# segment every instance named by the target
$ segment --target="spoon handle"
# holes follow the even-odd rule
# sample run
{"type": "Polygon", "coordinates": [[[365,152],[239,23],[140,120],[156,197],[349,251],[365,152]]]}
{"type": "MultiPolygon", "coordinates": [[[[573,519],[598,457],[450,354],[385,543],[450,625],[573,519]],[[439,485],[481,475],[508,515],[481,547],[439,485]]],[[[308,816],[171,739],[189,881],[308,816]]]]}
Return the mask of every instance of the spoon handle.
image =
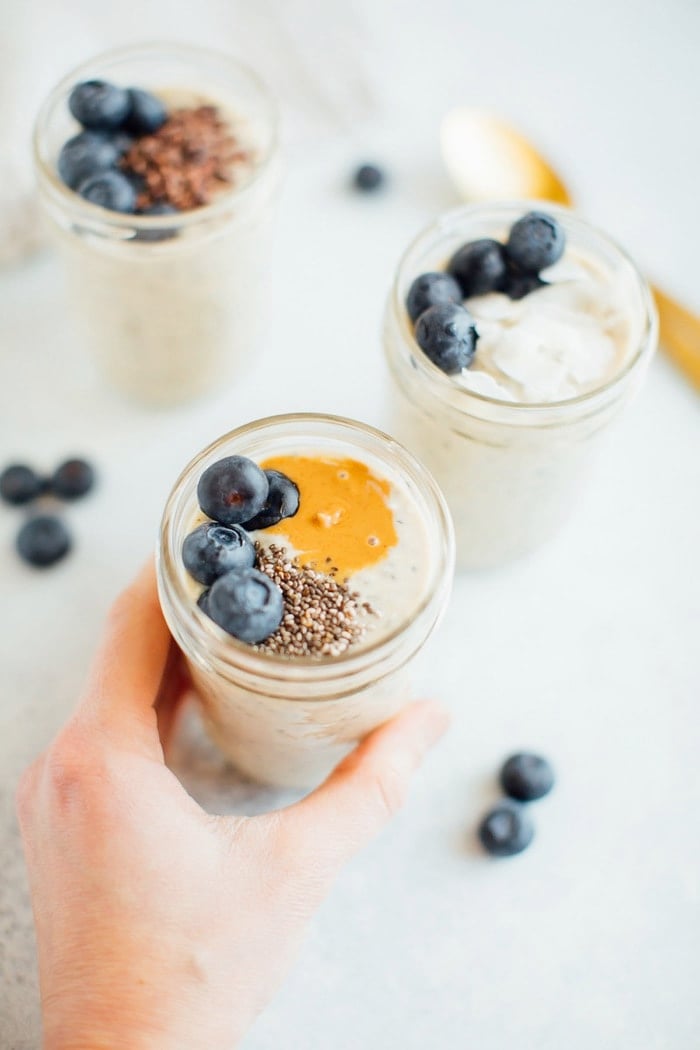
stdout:
{"type": "Polygon", "coordinates": [[[653,292],[659,316],[660,336],[661,346],[697,389],[700,390],[700,318],[694,314],[654,286],[653,292]]]}

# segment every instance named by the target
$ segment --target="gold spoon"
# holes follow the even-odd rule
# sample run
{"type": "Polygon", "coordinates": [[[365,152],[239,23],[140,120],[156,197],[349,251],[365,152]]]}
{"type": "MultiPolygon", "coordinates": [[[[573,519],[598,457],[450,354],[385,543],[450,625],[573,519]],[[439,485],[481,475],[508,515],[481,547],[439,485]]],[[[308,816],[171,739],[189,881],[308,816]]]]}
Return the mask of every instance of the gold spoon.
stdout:
{"type": "MultiPolygon", "coordinates": [[[[467,107],[459,107],[449,112],[443,120],[441,128],[441,148],[447,171],[460,195],[466,200],[490,200],[514,198],[531,198],[549,200],[569,206],[573,203],[567,188],[555,171],[527,139],[511,126],[488,112],[467,107]]],[[[700,391],[700,319],[656,287],[652,286],[660,322],[660,342],[668,354],[696,387],[700,391]]]]}

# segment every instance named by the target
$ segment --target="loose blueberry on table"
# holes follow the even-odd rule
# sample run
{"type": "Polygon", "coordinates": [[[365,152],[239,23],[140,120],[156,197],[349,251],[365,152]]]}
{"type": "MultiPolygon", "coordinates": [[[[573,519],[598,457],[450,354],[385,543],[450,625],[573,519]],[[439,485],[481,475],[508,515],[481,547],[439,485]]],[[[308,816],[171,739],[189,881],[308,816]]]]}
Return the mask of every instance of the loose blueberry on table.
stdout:
{"type": "Polygon", "coordinates": [[[554,784],[554,772],[550,763],[544,757],[531,753],[522,752],[513,755],[507,759],[500,771],[500,783],[507,795],[519,801],[532,801],[542,798],[550,792],[554,784]]]}
{"type": "MultiPolygon", "coordinates": [[[[0,473],[0,496],[6,503],[16,506],[26,505],[45,496],[68,501],[74,501],[87,494],[94,486],[95,470],[85,459],[73,458],[62,462],[50,477],[43,477],[32,468],[24,464],[11,464],[0,473]]],[[[21,527],[16,540],[17,551],[23,560],[37,567],[47,567],[62,559],[72,547],[72,542],[67,526],[52,514],[38,514],[31,518],[21,527]]]]}
{"type": "Polygon", "coordinates": [[[43,492],[45,483],[43,479],[29,466],[22,464],[12,464],[5,468],[0,475],[0,497],[9,504],[18,506],[30,502],[38,497],[43,492]]]}
{"type": "Polygon", "coordinates": [[[280,471],[262,469],[246,456],[233,455],[212,463],[202,474],[197,485],[197,496],[200,508],[211,519],[195,528],[185,539],[182,550],[183,563],[191,576],[206,587],[196,600],[199,609],[225,631],[241,641],[256,644],[265,640],[280,626],[284,612],[284,601],[281,589],[269,576],[255,568],[256,548],[248,532],[265,529],[297,513],[299,506],[299,490],[293,481],[280,471]]]}
{"type": "Polygon", "coordinates": [[[66,527],[60,519],[49,515],[39,515],[28,520],[19,531],[16,543],[18,553],[22,559],[33,566],[43,568],[48,567],[59,561],[70,551],[72,544],[70,535],[66,527]]]}
{"type": "Polygon", "coordinates": [[[353,176],[353,186],[359,191],[365,193],[372,193],[382,188],[386,182],[386,176],[384,171],[377,164],[365,163],[358,167],[353,176]]]}
{"type": "Polygon", "coordinates": [[[515,855],[525,850],[532,842],[534,835],[534,827],[524,807],[510,800],[504,800],[487,813],[479,825],[478,834],[481,842],[486,851],[494,856],[503,857],[515,855]]]}
{"type": "Polygon", "coordinates": [[[479,334],[475,321],[462,302],[473,297],[493,293],[503,293],[513,300],[519,300],[545,286],[541,271],[553,265],[562,257],[566,242],[565,233],[557,219],[542,212],[532,211],[513,224],[505,243],[487,237],[465,243],[449,259],[445,272],[427,272],[414,279],[406,297],[406,309],[413,325],[416,341],[429,359],[447,375],[455,375],[471,365],[477,355],[479,334]]]}
{"type": "Polygon", "coordinates": [[[50,490],[57,497],[66,500],[76,500],[87,494],[95,485],[95,471],[91,464],[81,458],[73,458],[65,461],[57,467],[50,481],[50,490]]]}

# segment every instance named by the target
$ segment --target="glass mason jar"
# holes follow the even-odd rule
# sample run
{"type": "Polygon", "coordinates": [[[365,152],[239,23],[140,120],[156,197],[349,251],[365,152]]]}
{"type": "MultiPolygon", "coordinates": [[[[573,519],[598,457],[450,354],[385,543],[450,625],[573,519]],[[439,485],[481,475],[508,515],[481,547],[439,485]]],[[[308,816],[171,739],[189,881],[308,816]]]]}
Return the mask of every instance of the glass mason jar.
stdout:
{"type": "Polygon", "coordinates": [[[384,346],[390,374],[389,411],[391,432],[421,459],[438,481],[452,513],[457,541],[458,568],[491,567],[526,554],[554,535],[571,512],[577,494],[605,431],[639,386],[656,345],[657,319],[648,285],[628,255],[607,236],[566,209],[547,203],[546,211],[556,216],[566,232],[568,249],[583,251],[611,281],[615,281],[628,303],[633,346],[617,374],[598,389],[564,401],[536,404],[499,400],[466,390],[432,363],[417,345],[404,302],[413,279],[422,272],[444,269],[451,255],[466,241],[484,237],[504,238],[511,224],[540,202],[511,202],[466,206],[445,214],[415,239],[401,260],[385,312],[384,346]]]}
{"type": "Polygon", "coordinates": [[[71,72],[53,91],[38,114],[34,136],[34,155],[40,198],[64,262],[71,313],[84,330],[85,341],[107,378],[125,394],[146,403],[167,404],[188,400],[240,373],[257,352],[266,313],[271,240],[278,176],[277,113],[268,92],[253,73],[226,55],[186,45],[154,43],[118,49],[101,55],[71,72]],[[74,84],[94,77],[170,95],[175,105],[210,103],[233,115],[238,126],[243,121],[256,159],[249,178],[202,207],[165,216],[143,216],[113,212],[88,203],[60,180],[56,166],[61,146],[80,129],[68,111],[67,99],[74,84]]]}
{"type": "Polygon", "coordinates": [[[413,662],[433,631],[448,603],[454,568],[454,538],[448,509],[436,484],[421,464],[391,437],[354,421],[323,415],[286,415],[259,420],[224,435],[193,459],[176,482],[164,510],[158,554],[158,586],[163,611],[171,631],[187,661],[209,735],[240,771],[256,780],[284,786],[307,787],[320,782],[359,739],[392,716],[410,700],[413,662]],[[196,486],[205,468],[225,455],[240,454],[260,462],[268,456],[293,453],[357,458],[401,490],[420,517],[428,540],[421,565],[425,575],[414,605],[403,610],[396,628],[335,658],[288,657],[260,652],[225,633],[198,609],[191,581],[182,561],[182,545],[198,513],[196,486]]]}

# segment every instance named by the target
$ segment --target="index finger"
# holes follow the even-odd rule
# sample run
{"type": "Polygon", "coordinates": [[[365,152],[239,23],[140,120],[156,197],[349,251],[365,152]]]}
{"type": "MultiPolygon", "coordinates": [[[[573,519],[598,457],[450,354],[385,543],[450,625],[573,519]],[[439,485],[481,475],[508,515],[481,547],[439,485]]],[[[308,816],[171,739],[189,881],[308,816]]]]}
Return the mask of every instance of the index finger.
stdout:
{"type": "Polygon", "coordinates": [[[95,657],[78,713],[87,712],[97,717],[108,729],[148,724],[156,727],[154,707],[166,669],[172,640],[161,611],[157,590],[154,562],[151,558],[128,588],[123,591],[110,610],[102,641],[95,657]]]}

